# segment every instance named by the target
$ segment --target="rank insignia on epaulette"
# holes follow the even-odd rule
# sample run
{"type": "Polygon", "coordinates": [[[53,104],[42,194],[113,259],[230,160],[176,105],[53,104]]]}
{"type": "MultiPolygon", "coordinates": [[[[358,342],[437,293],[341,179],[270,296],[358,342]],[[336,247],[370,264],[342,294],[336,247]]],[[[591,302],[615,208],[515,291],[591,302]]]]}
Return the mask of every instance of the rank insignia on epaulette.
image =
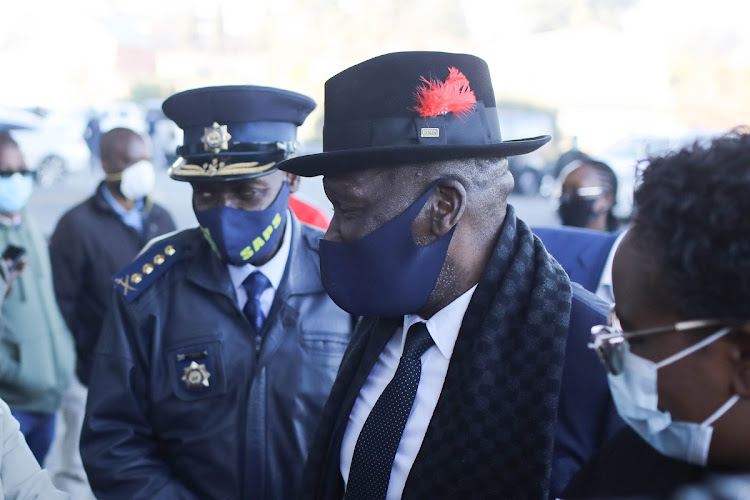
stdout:
{"type": "Polygon", "coordinates": [[[112,278],[115,286],[129,302],[135,299],[177,260],[178,248],[174,243],[166,242],[156,242],[119,273],[112,278]]]}

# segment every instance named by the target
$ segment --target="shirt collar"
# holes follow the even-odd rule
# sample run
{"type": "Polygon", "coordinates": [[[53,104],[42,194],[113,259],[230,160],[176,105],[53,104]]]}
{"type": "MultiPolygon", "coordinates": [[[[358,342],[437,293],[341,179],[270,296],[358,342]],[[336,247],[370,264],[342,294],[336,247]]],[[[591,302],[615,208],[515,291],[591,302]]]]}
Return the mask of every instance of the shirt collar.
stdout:
{"type": "Polygon", "coordinates": [[[122,218],[126,217],[131,214],[136,213],[140,215],[143,210],[144,204],[143,200],[141,199],[135,201],[133,208],[129,209],[125,209],[115,198],[111,191],[107,188],[105,184],[102,184],[101,189],[102,194],[105,200],[110,207],[122,218]]]}
{"type": "Polygon", "coordinates": [[[402,344],[405,338],[405,335],[409,327],[418,322],[424,322],[435,344],[440,352],[446,359],[450,360],[464,316],[477,285],[475,285],[435,314],[426,321],[418,315],[410,314],[404,317],[403,333],[402,344]]]}
{"type": "Polygon", "coordinates": [[[618,247],[621,242],[627,231],[627,230],[622,231],[613,244],[608,255],[607,260],[603,268],[600,280],[599,287],[603,286],[607,286],[612,287],[612,269],[614,256],[618,247]]]}
{"type": "Polygon", "coordinates": [[[262,272],[269,280],[274,290],[278,290],[282,279],[290,251],[291,241],[291,236],[292,216],[287,209],[287,215],[283,238],[280,248],[274,256],[267,262],[260,266],[255,266],[249,263],[241,266],[237,266],[232,264],[226,264],[235,289],[239,288],[247,277],[256,270],[262,272]]]}

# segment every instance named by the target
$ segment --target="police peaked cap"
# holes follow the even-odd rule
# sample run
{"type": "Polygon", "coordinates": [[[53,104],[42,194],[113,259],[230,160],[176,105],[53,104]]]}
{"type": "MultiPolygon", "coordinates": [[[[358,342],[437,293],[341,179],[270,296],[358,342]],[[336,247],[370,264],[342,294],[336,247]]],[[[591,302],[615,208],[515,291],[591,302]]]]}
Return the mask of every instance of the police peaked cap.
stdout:
{"type": "Polygon", "coordinates": [[[402,52],[383,55],[358,64],[330,78],[325,84],[323,153],[296,157],[282,162],[280,169],[303,176],[335,174],[376,166],[393,167],[401,164],[475,157],[508,157],[532,152],[552,139],[547,135],[518,140],[502,141],[497,109],[488,66],[484,60],[473,55],[436,52],[402,52]]]}
{"type": "Polygon", "coordinates": [[[176,123],[184,132],[183,145],[176,150],[180,157],[170,169],[169,174],[173,179],[192,182],[209,181],[228,181],[263,176],[275,170],[277,164],[296,150],[297,127],[301,125],[317,104],[305,95],[277,88],[243,85],[239,86],[218,86],[193,89],[175,94],[165,100],[162,106],[165,115],[176,123]]]}

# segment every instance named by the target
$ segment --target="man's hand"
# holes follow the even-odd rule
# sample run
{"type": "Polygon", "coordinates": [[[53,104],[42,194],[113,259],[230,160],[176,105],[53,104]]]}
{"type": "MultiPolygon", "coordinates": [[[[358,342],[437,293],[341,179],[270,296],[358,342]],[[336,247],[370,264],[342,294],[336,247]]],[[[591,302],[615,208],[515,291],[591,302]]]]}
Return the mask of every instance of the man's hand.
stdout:
{"type": "Polygon", "coordinates": [[[26,267],[26,262],[24,261],[15,263],[15,266],[12,260],[5,260],[6,269],[8,269],[7,279],[6,280],[7,288],[5,296],[6,296],[12,291],[13,285],[16,279],[22,274],[26,267]]]}

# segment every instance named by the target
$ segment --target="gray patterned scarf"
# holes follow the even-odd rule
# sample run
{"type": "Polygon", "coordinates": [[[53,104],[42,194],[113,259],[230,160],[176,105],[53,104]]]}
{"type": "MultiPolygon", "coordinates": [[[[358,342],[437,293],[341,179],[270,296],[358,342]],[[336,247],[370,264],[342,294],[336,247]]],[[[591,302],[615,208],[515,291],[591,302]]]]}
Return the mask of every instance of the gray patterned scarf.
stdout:
{"type": "Polygon", "coordinates": [[[417,458],[406,483],[404,498],[469,498],[542,499],[547,497],[550,475],[558,396],[563,368],[571,305],[570,283],[564,271],[549,255],[524,222],[515,217],[513,208],[509,206],[501,235],[465,315],[439,401],[417,458]]]}

